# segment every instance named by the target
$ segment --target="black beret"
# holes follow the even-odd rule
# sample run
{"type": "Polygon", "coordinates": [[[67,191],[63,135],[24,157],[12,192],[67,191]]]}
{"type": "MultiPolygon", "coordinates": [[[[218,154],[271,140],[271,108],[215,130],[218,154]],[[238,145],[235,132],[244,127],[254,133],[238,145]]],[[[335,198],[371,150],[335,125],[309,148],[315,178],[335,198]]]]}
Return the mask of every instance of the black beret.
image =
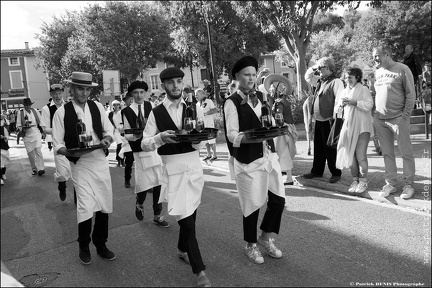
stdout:
{"type": "Polygon", "coordinates": [[[160,73],[160,76],[161,82],[168,79],[180,77],[181,78],[185,77],[184,76],[184,72],[178,68],[174,67],[170,67],[165,69],[160,73]]]}
{"type": "Polygon", "coordinates": [[[258,62],[254,57],[250,56],[245,56],[241,58],[234,64],[234,65],[232,69],[232,75],[233,79],[237,79],[235,78],[235,74],[241,70],[246,67],[252,66],[255,67],[256,70],[258,70],[258,62]]]}
{"type": "Polygon", "coordinates": [[[146,82],[137,80],[131,83],[128,88],[128,92],[131,93],[132,93],[133,90],[138,89],[145,89],[143,90],[148,91],[148,86],[146,82]]]}

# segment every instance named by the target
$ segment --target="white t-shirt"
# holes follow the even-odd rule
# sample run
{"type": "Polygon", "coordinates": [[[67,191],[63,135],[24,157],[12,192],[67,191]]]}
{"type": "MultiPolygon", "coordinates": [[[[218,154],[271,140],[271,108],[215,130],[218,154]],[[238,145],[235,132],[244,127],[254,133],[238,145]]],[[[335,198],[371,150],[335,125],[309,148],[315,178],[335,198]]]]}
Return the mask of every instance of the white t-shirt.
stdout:
{"type": "MultiPolygon", "coordinates": [[[[201,105],[199,101],[197,104],[202,110],[204,115],[209,111],[214,108],[215,108],[214,102],[210,99],[205,99],[204,102],[203,100],[201,105]]],[[[216,114],[210,114],[212,115],[208,115],[204,116],[204,121],[205,127],[210,128],[214,128],[214,115],[216,114]]]]}

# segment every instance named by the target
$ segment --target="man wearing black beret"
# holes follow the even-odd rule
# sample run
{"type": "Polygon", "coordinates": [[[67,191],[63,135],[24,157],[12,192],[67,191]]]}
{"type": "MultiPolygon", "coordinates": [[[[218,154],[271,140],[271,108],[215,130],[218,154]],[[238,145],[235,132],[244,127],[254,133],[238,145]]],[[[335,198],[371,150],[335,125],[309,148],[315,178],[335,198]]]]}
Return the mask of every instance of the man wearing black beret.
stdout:
{"type": "MultiPolygon", "coordinates": [[[[195,225],[198,206],[201,201],[201,195],[204,184],[203,171],[198,150],[205,146],[205,141],[194,144],[190,142],[179,142],[174,140],[176,130],[182,130],[186,111],[186,104],[182,97],[184,73],[180,69],[173,67],[169,67],[160,73],[161,85],[167,95],[160,105],[155,107],[150,114],[143,135],[141,147],[144,151],[157,151],[163,162],[163,176],[160,201],[168,202],[168,213],[176,218],[180,227],[179,239],[177,244],[179,258],[190,264],[193,272],[197,277],[197,286],[202,287],[207,287],[211,285],[205,273],[205,269],[196,237],[195,225]]],[[[197,109],[197,117],[203,117],[202,110],[197,109]]]]}
{"type": "Polygon", "coordinates": [[[253,56],[244,56],[233,65],[232,76],[238,83],[238,89],[226,101],[224,107],[225,133],[230,154],[230,169],[231,175],[235,175],[236,184],[239,195],[240,204],[243,215],[243,235],[246,242],[245,253],[253,263],[260,264],[265,262],[256,243],[265,249],[268,255],[274,258],[282,258],[282,252],[274,245],[274,239],[270,237],[272,233],[278,234],[285,203],[285,191],[278,157],[275,152],[273,140],[246,139],[244,131],[261,127],[261,111],[263,96],[261,92],[254,89],[256,82],[258,66],[258,62],[253,56]],[[267,208],[260,226],[261,236],[257,237],[257,227],[259,210],[267,201],[267,208]]]}
{"type": "MultiPolygon", "coordinates": [[[[130,134],[125,133],[125,137],[129,144],[134,156],[135,164],[135,187],[136,199],[135,214],[138,220],[142,221],[144,218],[144,211],[143,204],[146,198],[147,192],[153,192],[153,205],[154,223],[160,227],[166,228],[170,225],[160,216],[162,209],[162,204],[158,203],[160,194],[161,184],[161,162],[160,157],[155,151],[145,152],[141,149],[142,133],[142,129],[140,133],[130,134]]],[[[146,120],[152,109],[152,105],[149,101],[145,101],[145,95],[148,90],[148,85],[143,81],[134,81],[128,88],[128,92],[134,97],[134,103],[122,110],[122,114],[124,129],[139,128],[144,128],[146,124],[146,120]]],[[[131,185],[126,181],[125,186],[131,185]]]]}

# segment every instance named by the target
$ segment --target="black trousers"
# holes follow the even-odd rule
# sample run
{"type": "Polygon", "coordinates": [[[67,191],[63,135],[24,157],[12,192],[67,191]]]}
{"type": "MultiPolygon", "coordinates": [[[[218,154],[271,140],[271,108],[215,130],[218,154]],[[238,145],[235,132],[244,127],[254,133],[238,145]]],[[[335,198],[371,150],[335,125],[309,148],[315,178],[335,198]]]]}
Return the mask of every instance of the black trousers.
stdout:
{"type": "Polygon", "coordinates": [[[123,159],[119,157],[119,153],[121,149],[122,145],[123,144],[117,144],[116,151],[116,160],[118,161],[122,161],[123,159]]]}
{"type": "Polygon", "coordinates": [[[183,252],[187,252],[187,253],[193,273],[195,274],[205,270],[205,266],[203,263],[198,244],[196,237],[195,225],[196,221],[196,216],[197,212],[196,210],[192,215],[185,218],[177,222],[179,223],[180,229],[178,244],[178,249],[183,252]]]}
{"type": "Polygon", "coordinates": [[[88,246],[91,241],[93,241],[93,243],[97,248],[104,247],[107,241],[108,237],[108,218],[109,220],[108,214],[100,211],[95,213],[95,222],[92,235],[90,236],[92,228],[92,218],[78,224],[78,240],[80,247],[88,246]]]}
{"type": "Polygon", "coordinates": [[[160,215],[162,210],[162,203],[158,203],[158,202],[160,195],[161,189],[161,185],[154,187],[145,191],[137,193],[136,199],[137,199],[138,204],[142,205],[146,199],[147,193],[152,191],[153,193],[153,207],[154,215],[160,215]]]}
{"type": "Polygon", "coordinates": [[[124,153],[125,161],[125,181],[130,181],[131,177],[132,167],[134,160],[133,152],[131,151],[124,153]]]}
{"type": "MultiPolygon", "coordinates": [[[[284,210],[285,204],[285,198],[276,195],[269,191],[268,190],[268,195],[267,208],[260,226],[261,230],[267,233],[274,233],[278,234],[280,229],[282,214],[284,210]]],[[[258,209],[247,217],[243,217],[243,226],[244,240],[249,243],[257,243],[257,226],[259,214],[260,209],[258,209]]]]}
{"type": "Polygon", "coordinates": [[[324,172],[326,162],[327,160],[327,165],[330,171],[333,176],[341,176],[342,172],[341,170],[336,168],[336,162],[337,150],[326,145],[330,132],[332,124],[330,120],[327,121],[316,121],[315,125],[314,144],[314,153],[313,166],[310,172],[316,175],[322,176],[324,172]]]}

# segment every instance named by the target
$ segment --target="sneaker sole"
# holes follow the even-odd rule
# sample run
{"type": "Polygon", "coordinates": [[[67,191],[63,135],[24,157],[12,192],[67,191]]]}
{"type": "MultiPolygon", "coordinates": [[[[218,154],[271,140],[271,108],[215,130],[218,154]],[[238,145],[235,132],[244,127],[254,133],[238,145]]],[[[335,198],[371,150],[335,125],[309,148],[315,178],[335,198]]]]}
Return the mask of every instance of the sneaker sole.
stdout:
{"type": "Polygon", "coordinates": [[[108,259],[109,258],[105,258],[99,254],[98,255],[99,257],[107,261],[112,261],[116,259],[116,256],[113,256],[115,257],[108,259]]]}
{"type": "Polygon", "coordinates": [[[162,226],[159,224],[154,222],[154,224],[158,226],[159,227],[163,228],[167,228],[171,225],[164,226],[162,226]]]}
{"type": "Polygon", "coordinates": [[[88,265],[92,262],[90,258],[90,261],[88,262],[84,262],[84,261],[80,259],[81,263],[84,265],[88,265]]]}
{"type": "Polygon", "coordinates": [[[390,195],[395,193],[398,191],[393,191],[395,192],[392,192],[387,195],[385,193],[381,192],[380,192],[378,196],[386,198],[385,197],[391,196],[390,195]]]}

